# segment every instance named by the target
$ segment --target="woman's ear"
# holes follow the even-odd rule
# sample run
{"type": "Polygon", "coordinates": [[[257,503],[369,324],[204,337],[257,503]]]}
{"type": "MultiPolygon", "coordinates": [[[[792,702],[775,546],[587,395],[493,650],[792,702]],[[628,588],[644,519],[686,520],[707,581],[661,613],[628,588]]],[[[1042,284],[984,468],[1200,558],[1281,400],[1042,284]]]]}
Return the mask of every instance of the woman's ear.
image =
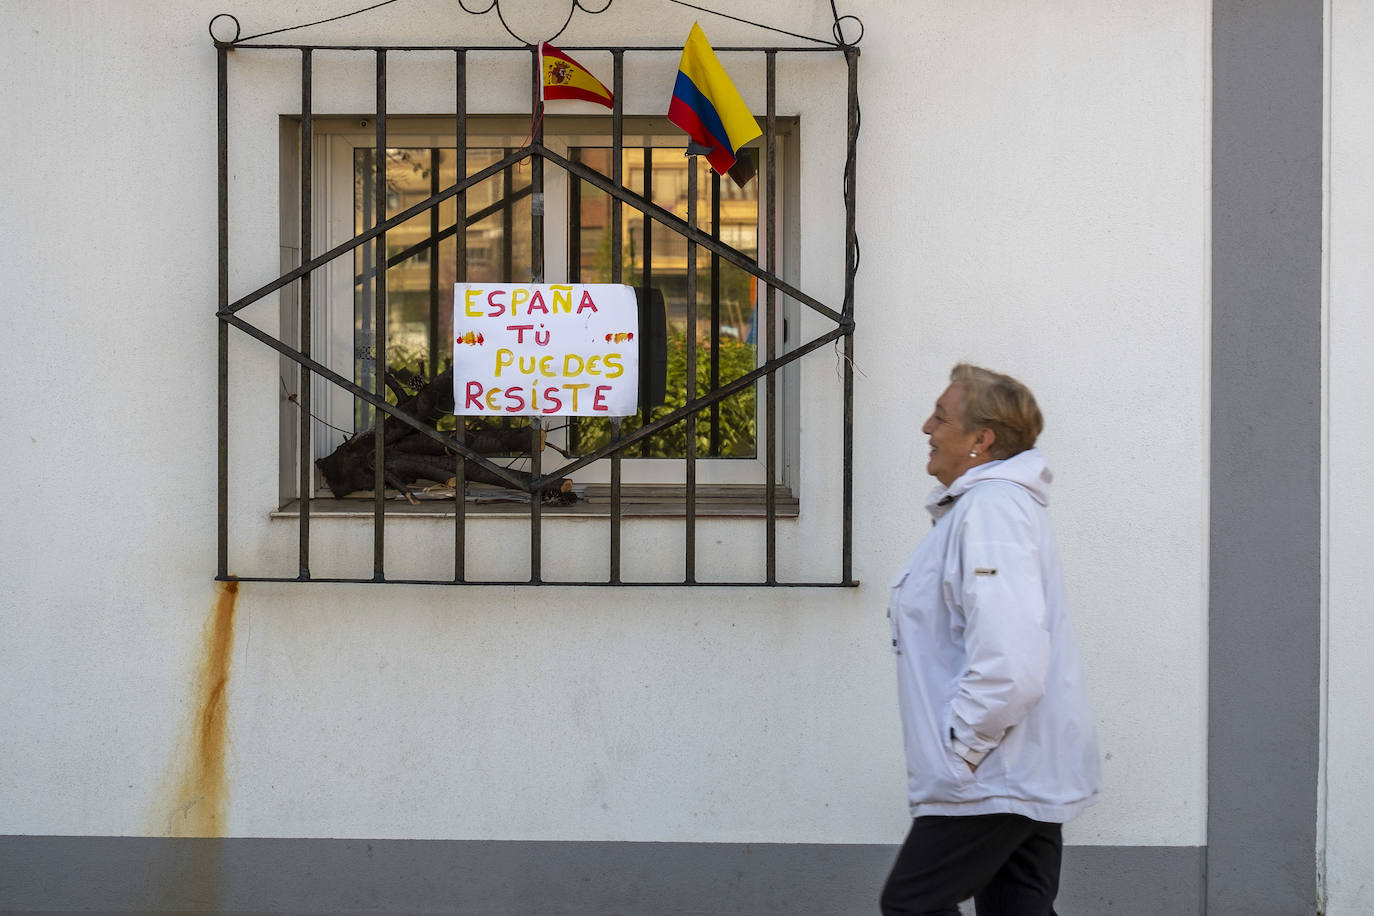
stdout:
{"type": "Polygon", "coordinates": [[[975,434],[974,445],[975,449],[980,456],[990,455],[992,449],[996,440],[996,434],[994,430],[987,427],[983,427],[975,434]]]}

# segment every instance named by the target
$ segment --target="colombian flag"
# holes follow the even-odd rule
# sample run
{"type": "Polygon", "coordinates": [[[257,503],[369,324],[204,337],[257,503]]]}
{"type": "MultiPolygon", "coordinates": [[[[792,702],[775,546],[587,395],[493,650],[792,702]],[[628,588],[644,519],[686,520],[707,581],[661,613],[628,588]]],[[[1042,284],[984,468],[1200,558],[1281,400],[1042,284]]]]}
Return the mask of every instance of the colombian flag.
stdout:
{"type": "Polygon", "coordinates": [[[613,94],[581,65],[566,54],[547,42],[541,42],[539,47],[541,79],[541,100],[577,99],[596,103],[609,108],[614,108],[613,94]]]}
{"type": "Polygon", "coordinates": [[[725,175],[735,165],[740,149],[746,144],[761,135],[762,131],[714,53],[699,25],[694,23],[684,47],[668,115],[669,121],[684,130],[693,140],[709,149],[706,158],[716,172],[725,175]]]}

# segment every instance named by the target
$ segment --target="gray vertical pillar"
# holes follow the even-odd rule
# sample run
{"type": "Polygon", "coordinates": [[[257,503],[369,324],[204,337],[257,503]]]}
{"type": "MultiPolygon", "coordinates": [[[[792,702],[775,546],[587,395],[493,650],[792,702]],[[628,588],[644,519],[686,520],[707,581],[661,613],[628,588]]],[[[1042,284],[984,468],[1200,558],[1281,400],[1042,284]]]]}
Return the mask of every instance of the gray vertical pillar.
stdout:
{"type": "Polygon", "coordinates": [[[1213,316],[1212,345],[1207,916],[1315,913],[1317,793],[1320,731],[1320,485],[1323,6],[1321,0],[1215,0],[1213,7],[1213,316]]]}

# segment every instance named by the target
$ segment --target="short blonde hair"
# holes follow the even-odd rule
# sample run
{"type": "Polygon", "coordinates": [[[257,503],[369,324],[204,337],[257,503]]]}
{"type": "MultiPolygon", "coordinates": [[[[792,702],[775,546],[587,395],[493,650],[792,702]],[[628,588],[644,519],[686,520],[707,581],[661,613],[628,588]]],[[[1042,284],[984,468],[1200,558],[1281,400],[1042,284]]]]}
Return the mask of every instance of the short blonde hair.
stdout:
{"type": "Polygon", "coordinates": [[[1025,385],[1012,377],[966,363],[959,363],[951,371],[950,382],[963,386],[964,399],[962,423],[965,433],[981,428],[989,428],[995,433],[995,441],[988,454],[995,459],[1008,458],[1033,447],[1044,426],[1042,415],[1033,395],[1025,385]]]}

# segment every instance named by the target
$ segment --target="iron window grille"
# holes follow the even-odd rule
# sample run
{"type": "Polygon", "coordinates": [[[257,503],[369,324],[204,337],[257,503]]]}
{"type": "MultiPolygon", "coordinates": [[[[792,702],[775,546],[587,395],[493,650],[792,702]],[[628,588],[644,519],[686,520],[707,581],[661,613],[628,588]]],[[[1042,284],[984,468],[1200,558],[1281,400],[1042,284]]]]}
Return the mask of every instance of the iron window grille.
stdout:
{"type": "MultiPolygon", "coordinates": [[[[688,168],[688,212],[685,220],[627,186],[623,178],[623,82],[627,54],[681,51],[679,47],[567,46],[567,52],[608,51],[613,60],[611,174],[605,175],[545,146],[543,124],[532,129],[530,142],[425,199],[358,232],[353,238],[316,255],[312,235],[312,70],[316,53],[364,53],[375,61],[375,200],[387,200],[387,70],[389,57],[410,52],[449,52],[454,59],[454,134],[459,151],[468,149],[468,54],[479,51],[524,54],[530,58],[532,107],[538,100],[539,80],[537,46],[380,46],[247,43],[236,36],[232,41],[214,39],[217,58],[218,246],[218,581],[383,582],[418,584],[571,585],[856,586],[852,573],[854,282],[859,257],[855,229],[855,151],[859,126],[856,46],[842,43],[820,47],[720,47],[719,52],[757,52],[765,58],[766,104],[761,175],[770,205],[764,212],[764,259],[763,264],[697,227],[697,169],[688,168]],[[374,372],[370,391],[312,357],[310,332],[302,332],[295,347],[240,317],[241,310],[293,284],[297,291],[299,329],[312,329],[312,271],[371,245],[373,264],[387,264],[386,232],[453,199],[464,215],[466,190],[529,159],[533,199],[543,201],[545,164],[553,165],[611,198],[612,251],[621,251],[624,205],[687,240],[687,326],[697,328],[697,249],[749,273],[763,290],[765,361],[754,369],[703,394],[698,391],[696,333],[686,333],[686,405],[622,435],[622,419],[612,419],[611,440],[545,473],[541,451],[544,420],[530,417],[530,471],[525,481],[467,446],[462,421],[451,438],[386,400],[385,372],[374,372]],[[374,436],[373,575],[369,578],[324,578],[311,575],[311,384],[314,376],[440,443],[454,455],[455,494],[463,494],[467,468],[474,463],[528,496],[530,561],[527,580],[469,579],[465,558],[469,522],[464,498],[454,498],[453,575],[447,579],[389,579],[385,573],[386,495],[384,436],[374,436]],[[236,300],[229,297],[229,52],[293,51],[300,57],[300,264],[236,300]],[[778,127],[776,108],[776,65],[778,54],[842,53],[847,72],[846,158],[843,177],[845,264],[842,307],[835,309],[783,279],[778,273],[776,191],[778,127]],[[268,346],[299,367],[299,571],[296,577],[230,574],[229,557],[229,332],[231,327],[268,346]],[[840,574],[836,581],[782,581],[777,572],[778,373],[785,367],[831,344],[843,348],[839,369],[843,397],[840,574]],[[760,381],[765,392],[760,439],[765,459],[764,505],[765,559],[762,579],[755,581],[715,581],[699,577],[696,560],[698,504],[696,429],[700,414],[709,418],[723,400],[760,381]],[[686,424],[684,577],[673,581],[627,581],[622,578],[622,457],[655,434],[678,423],[686,424]],[[604,458],[610,461],[609,576],[603,581],[546,581],[542,575],[544,493],[559,479],[604,458]],[[778,353],[778,291],[834,324],[828,331],[778,353]]],[[[387,353],[386,270],[375,270],[374,352],[387,353]]],[[[534,283],[544,283],[544,208],[533,205],[529,219],[534,283]]],[[[466,234],[457,231],[456,281],[467,280],[466,234]]],[[[611,258],[612,282],[622,281],[621,258],[611,258]]]]}

